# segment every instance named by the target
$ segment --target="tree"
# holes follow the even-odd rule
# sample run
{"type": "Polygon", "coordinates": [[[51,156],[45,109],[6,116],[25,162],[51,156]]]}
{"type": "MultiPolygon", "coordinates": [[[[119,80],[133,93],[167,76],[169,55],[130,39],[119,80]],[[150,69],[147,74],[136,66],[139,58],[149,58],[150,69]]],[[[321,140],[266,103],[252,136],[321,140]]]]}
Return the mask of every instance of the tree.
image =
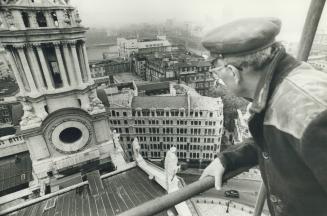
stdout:
{"type": "Polygon", "coordinates": [[[229,131],[234,131],[235,125],[235,121],[234,121],[237,117],[237,109],[242,109],[240,110],[245,111],[248,104],[248,102],[244,99],[236,96],[231,92],[224,86],[223,85],[219,85],[215,88],[211,88],[208,96],[218,98],[216,97],[221,97],[224,105],[223,107],[224,123],[224,127],[229,131]]]}

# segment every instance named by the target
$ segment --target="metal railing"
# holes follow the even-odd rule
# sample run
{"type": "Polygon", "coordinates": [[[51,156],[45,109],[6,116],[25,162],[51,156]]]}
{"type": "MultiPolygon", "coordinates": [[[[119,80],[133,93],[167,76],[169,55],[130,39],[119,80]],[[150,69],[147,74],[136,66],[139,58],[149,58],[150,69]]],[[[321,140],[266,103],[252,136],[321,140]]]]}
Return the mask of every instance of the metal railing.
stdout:
{"type": "MultiPolygon", "coordinates": [[[[214,178],[208,176],[203,179],[186,186],[179,190],[165,195],[149,201],[138,206],[132,209],[126,211],[118,216],[151,216],[158,213],[168,209],[188,199],[213,187],[214,187],[214,178]]],[[[251,167],[245,167],[247,168],[242,168],[224,175],[223,177],[223,181],[226,181],[230,179],[243,172],[248,171],[251,167]]]]}

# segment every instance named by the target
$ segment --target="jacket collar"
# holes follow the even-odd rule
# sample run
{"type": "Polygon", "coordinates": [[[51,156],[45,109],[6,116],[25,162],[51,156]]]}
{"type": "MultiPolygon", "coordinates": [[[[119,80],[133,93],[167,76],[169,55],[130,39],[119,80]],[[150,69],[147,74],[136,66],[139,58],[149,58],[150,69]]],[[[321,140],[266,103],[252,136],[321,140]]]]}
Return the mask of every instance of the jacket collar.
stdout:
{"type": "Polygon", "coordinates": [[[281,45],[276,52],[272,60],[264,69],[266,72],[264,76],[262,76],[257,87],[250,111],[253,113],[260,113],[265,109],[268,102],[273,92],[276,87],[288,73],[301,64],[301,63],[291,56],[286,53],[284,48],[281,45]]]}

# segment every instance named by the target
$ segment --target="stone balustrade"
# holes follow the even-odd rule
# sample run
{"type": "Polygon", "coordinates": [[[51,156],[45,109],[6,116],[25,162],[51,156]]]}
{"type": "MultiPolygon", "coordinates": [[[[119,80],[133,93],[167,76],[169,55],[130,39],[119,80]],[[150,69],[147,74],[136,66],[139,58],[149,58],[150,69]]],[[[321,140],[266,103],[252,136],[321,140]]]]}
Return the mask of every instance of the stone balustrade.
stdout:
{"type": "Polygon", "coordinates": [[[10,135],[8,136],[0,137],[0,148],[4,147],[6,145],[15,145],[25,143],[25,142],[22,136],[10,135]]]}
{"type": "Polygon", "coordinates": [[[0,137],[0,157],[10,156],[11,155],[26,151],[28,150],[24,139],[22,136],[10,135],[8,136],[0,137]]]}

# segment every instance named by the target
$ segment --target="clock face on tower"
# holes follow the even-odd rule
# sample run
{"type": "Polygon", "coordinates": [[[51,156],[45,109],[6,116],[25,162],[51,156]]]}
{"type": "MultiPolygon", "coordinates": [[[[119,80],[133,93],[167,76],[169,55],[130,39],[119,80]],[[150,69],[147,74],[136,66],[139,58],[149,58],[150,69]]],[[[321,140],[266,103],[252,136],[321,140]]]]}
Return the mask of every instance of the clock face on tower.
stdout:
{"type": "Polygon", "coordinates": [[[92,128],[89,122],[77,117],[71,117],[63,119],[57,119],[49,125],[46,131],[46,137],[50,145],[58,152],[66,154],[70,154],[78,152],[83,150],[90,142],[92,135],[92,128]]]}

